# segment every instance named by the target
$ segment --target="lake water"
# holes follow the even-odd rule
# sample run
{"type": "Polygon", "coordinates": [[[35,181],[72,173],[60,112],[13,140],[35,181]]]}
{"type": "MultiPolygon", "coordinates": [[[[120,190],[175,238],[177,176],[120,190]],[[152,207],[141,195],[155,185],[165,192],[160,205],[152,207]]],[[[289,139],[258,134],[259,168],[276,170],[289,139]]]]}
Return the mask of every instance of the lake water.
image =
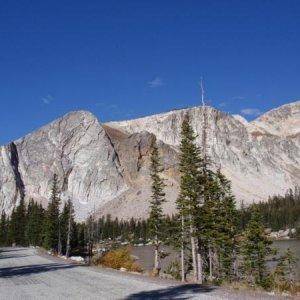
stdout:
{"type": "Polygon", "coordinates": [[[297,240],[286,240],[274,241],[273,246],[278,249],[279,254],[283,254],[289,247],[292,252],[293,252],[298,260],[297,263],[296,275],[298,280],[300,280],[300,241],[299,239],[297,240]]]}
{"type": "MultiPolygon", "coordinates": [[[[144,270],[152,270],[153,266],[153,246],[141,246],[139,247],[133,247],[132,254],[138,258],[138,262],[144,270]]],[[[283,254],[288,247],[293,251],[295,255],[298,260],[297,265],[296,275],[298,280],[300,280],[300,240],[284,240],[280,241],[274,241],[273,246],[278,249],[278,255],[283,254]]],[[[164,248],[166,252],[171,254],[162,260],[162,264],[161,266],[163,272],[169,264],[173,261],[179,258],[179,254],[170,248],[166,247],[164,248]]]]}

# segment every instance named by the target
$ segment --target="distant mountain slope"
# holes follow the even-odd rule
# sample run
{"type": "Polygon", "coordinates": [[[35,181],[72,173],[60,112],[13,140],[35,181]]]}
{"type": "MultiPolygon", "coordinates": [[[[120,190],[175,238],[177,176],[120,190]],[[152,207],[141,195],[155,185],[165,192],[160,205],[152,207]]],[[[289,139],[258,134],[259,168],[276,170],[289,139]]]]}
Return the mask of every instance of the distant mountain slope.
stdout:
{"type": "MultiPolygon", "coordinates": [[[[248,122],[242,117],[229,115],[210,107],[205,107],[208,117],[208,135],[209,153],[216,168],[220,167],[226,176],[232,181],[233,191],[239,201],[243,200],[247,203],[260,200],[265,200],[271,195],[285,192],[287,188],[300,184],[300,114],[300,101],[282,106],[269,112],[252,122],[248,122]]],[[[107,123],[106,125],[130,134],[147,130],[163,142],[177,150],[180,142],[180,128],[184,115],[188,114],[197,136],[198,145],[201,145],[203,117],[203,108],[195,107],[146,117],[133,120],[107,123]]]]}
{"type": "MultiPolygon", "coordinates": [[[[74,201],[77,219],[85,219],[90,212],[95,210],[100,214],[109,214],[123,218],[146,217],[148,213],[150,190],[149,170],[151,142],[155,135],[159,142],[159,148],[163,161],[168,203],[164,206],[167,213],[174,213],[178,188],[179,177],[178,168],[178,148],[180,141],[180,128],[184,115],[188,113],[197,136],[197,144],[201,144],[203,117],[203,107],[194,107],[127,121],[111,122],[102,125],[91,113],[83,111],[73,112],[6,146],[0,147],[0,209],[9,213],[24,194],[26,200],[32,198],[46,205],[50,195],[51,181],[54,173],[58,174],[63,201],[71,197],[74,201]]],[[[300,184],[300,101],[270,111],[252,122],[248,122],[240,116],[231,116],[210,107],[205,107],[208,117],[208,150],[213,162],[213,168],[220,168],[231,181],[237,200],[249,203],[260,200],[266,200],[269,195],[284,193],[286,189],[300,184]]]]}

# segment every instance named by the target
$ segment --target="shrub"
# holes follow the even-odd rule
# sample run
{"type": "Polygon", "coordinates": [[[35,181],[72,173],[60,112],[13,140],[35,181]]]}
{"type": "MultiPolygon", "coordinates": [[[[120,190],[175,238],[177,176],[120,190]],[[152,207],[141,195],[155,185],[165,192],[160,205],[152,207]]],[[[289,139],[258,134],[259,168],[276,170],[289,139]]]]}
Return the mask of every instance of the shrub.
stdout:
{"type": "Polygon", "coordinates": [[[115,269],[125,268],[125,269],[129,271],[140,272],[142,271],[141,267],[137,264],[131,256],[130,253],[130,249],[127,247],[122,247],[124,248],[120,248],[113,250],[112,250],[103,255],[99,261],[99,262],[102,266],[109,267],[115,269]]]}
{"type": "Polygon", "coordinates": [[[180,280],[181,278],[181,272],[180,265],[178,261],[172,261],[168,266],[164,272],[165,273],[171,275],[173,279],[180,280]]]}
{"type": "Polygon", "coordinates": [[[288,292],[295,293],[299,292],[299,284],[296,282],[295,277],[296,264],[297,260],[293,252],[288,248],[284,254],[279,258],[277,265],[275,269],[272,273],[270,277],[270,282],[273,289],[279,292],[288,292]]]}

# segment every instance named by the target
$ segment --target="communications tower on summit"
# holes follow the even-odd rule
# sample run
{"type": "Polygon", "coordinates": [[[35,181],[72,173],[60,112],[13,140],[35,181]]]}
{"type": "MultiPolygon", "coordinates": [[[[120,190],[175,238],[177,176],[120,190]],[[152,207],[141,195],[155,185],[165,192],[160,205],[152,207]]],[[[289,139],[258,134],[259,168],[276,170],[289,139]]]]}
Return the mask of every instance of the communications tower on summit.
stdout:
{"type": "Polygon", "coordinates": [[[202,109],[203,118],[202,135],[202,148],[204,163],[205,165],[207,162],[207,126],[208,128],[207,119],[207,108],[205,102],[205,92],[204,88],[203,77],[201,77],[200,84],[201,95],[202,109]]]}

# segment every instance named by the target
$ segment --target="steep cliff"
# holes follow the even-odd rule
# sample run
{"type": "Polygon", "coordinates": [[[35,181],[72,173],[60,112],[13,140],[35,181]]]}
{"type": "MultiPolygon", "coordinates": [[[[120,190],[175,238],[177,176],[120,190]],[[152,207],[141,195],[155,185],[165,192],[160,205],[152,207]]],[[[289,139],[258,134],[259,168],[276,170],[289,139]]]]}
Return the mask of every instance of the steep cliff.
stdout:
{"type": "Polygon", "coordinates": [[[54,173],[58,174],[62,200],[72,197],[78,219],[84,219],[91,210],[119,195],[127,189],[115,150],[108,136],[96,118],[90,112],[79,111],[67,115],[9,145],[1,148],[0,165],[1,170],[0,185],[0,210],[3,209],[9,213],[24,193],[26,199],[32,198],[46,205],[50,195],[51,183],[54,173]]]}

